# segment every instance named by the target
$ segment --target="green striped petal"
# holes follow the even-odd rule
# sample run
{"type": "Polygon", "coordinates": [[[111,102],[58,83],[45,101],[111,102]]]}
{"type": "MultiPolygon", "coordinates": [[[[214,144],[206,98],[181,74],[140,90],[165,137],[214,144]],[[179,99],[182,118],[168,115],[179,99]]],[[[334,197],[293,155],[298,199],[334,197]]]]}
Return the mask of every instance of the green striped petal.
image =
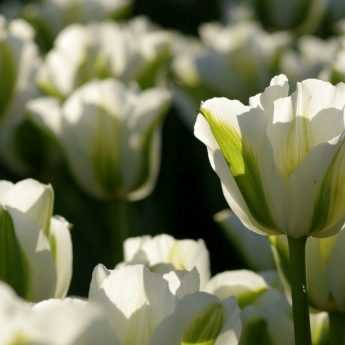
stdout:
{"type": "Polygon", "coordinates": [[[233,176],[252,215],[258,223],[265,227],[273,229],[275,228],[274,222],[266,199],[260,174],[259,164],[254,153],[253,148],[247,140],[240,134],[238,130],[229,124],[213,115],[213,114],[202,106],[201,112],[206,119],[228,165],[230,172],[233,176]]]}
{"type": "Polygon", "coordinates": [[[214,345],[219,334],[223,326],[224,318],[223,306],[220,304],[214,304],[209,306],[206,310],[202,311],[199,315],[196,315],[194,319],[190,325],[185,332],[181,341],[181,345],[214,345]]]}

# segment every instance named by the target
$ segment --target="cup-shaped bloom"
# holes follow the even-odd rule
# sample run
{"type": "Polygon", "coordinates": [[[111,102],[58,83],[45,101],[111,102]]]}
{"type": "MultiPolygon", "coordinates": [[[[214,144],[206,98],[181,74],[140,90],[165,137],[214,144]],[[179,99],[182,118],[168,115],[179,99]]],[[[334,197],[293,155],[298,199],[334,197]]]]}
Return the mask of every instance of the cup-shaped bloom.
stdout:
{"type": "Polygon", "coordinates": [[[20,299],[6,286],[0,284],[0,323],[1,327],[0,338],[1,345],[26,344],[67,345],[89,345],[94,344],[100,341],[103,344],[112,344],[119,345],[111,325],[102,309],[96,305],[79,299],[51,300],[44,301],[32,306],[20,299]]]}
{"type": "Polygon", "coordinates": [[[345,312],[345,300],[343,292],[345,288],[345,276],[342,272],[342,268],[345,258],[344,248],[345,240],[345,233],[343,229],[337,235],[322,239],[311,238],[307,240],[306,251],[307,290],[310,304],[319,310],[331,312],[345,312]]]}
{"type": "Polygon", "coordinates": [[[145,345],[152,344],[150,343],[153,332],[156,328],[166,317],[172,313],[175,307],[176,297],[171,293],[168,283],[160,274],[152,272],[143,265],[136,265],[122,266],[110,271],[99,265],[94,270],[90,287],[89,298],[102,306],[107,313],[120,340],[122,344],[138,344],[138,339],[140,339],[140,344],[145,345]]]}
{"type": "Polygon", "coordinates": [[[194,268],[196,268],[200,276],[201,287],[205,286],[210,277],[210,272],[209,253],[203,240],[178,240],[166,234],[162,234],[154,237],[149,236],[145,236],[127,239],[124,243],[124,261],[127,263],[131,263],[144,264],[150,267],[160,264],[171,264],[175,270],[185,270],[190,271],[194,268]]]}
{"type": "Polygon", "coordinates": [[[270,245],[266,237],[261,236],[246,229],[236,215],[229,210],[224,210],[217,213],[214,218],[221,228],[225,231],[231,242],[237,248],[239,253],[243,258],[249,267],[254,270],[270,270],[274,268],[274,263],[270,246],[270,245]]]}
{"type": "Polygon", "coordinates": [[[37,119],[48,126],[54,131],[64,151],[71,170],[77,181],[85,191],[99,198],[123,198],[132,200],[144,198],[153,188],[159,169],[161,139],[160,134],[161,125],[170,101],[170,93],[164,89],[154,88],[142,92],[135,90],[128,89],[120,82],[113,80],[91,82],[78,89],[65,103],[63,109],[53,114],[48,112],[37,112],[37,119]]]}
{"type": "Polygon", "coordinates": [[[1,91],[0,96],[0,154],[3,160],[13,169],[17,171],[22,171],[27,167],[18,153],[18,144],[16,138],[16,134],[18,127],[23,121],[26,103],[38,94],[38,90],[36,84],[37,73],[40,65],[40,58],[38,53],[38,49],[34,41],[34,32],[31,26],[23,20],[18,19],[10,21],[6,21],[4,17],[0,16],[0,66],[1,74],[0,87],[1,91]]]}
{"type": "Polygon", "coordinates": [[[195,345],[199,344],[238,345],[241,331],[240,309],[233,298],[229,298],[223,301],[213,295],[203,292],[197,292],[186,296],[177,303],[175,311],[162,322],[154,333],[151,344],[156,345],[164,344],[169,345],[195,345]]]}
{"type": "Polygon", "coordinates": [[[53,48],[47,55],[38,76],[38,84],[43,94],[63,101],[79,87],[89,81],[96,79],[116,78],[126,82],[137,82],[143,89],[155,84],[163,72],[165,64],[171,53],[171,41],[169,33],[154,27],[144,18],[137,18],[125,24],[117,24],[110,22],[93,23],[86,25],[76,24],[69,26],[58,35],[53,48]],[[117,42],[112,45],[108,42],[117,42]]]}
{"type": "Polygon", "coordinates": [[[289,42],[289,37],[284,33],[268,33],[252,22],[241,22],[226,26],[221,26],[215,23],[203,25],[200,30],[202,44],[188,42],[178,49],[172,67],[179,90],[176,100],[187,108],[186,104],[191,103],[196,110],[202,100],[217,96],[222,96],[245,100],[251,95],[261,91],[273,76],[277,74],[282,54],[289,42]]]}
{"type": "Polygon", "coordinates": [[[345,221],[345,175],[343,174],[345,161],[344,126],[345,84],[340,83],[336,86],[313,78],[297,84],[296,90],[290,97],[287,77],[281,75],[272,79],[270,86],[262,93],[250,98],[249,105],[245,105],[238,101],[225,98],[214,98],[202,103],[195,127],[195,134],[207,147],[211,165],[220,178],[225,198],[232,210],[248,228],[262,234],[285,234],[294,238],[310,236],[320,237],[329,236],[338,232],[345,221]]]}
{"type": "Polygon", "coordinates": [[[32,301],[37,301],[53,297],[60,298],[65,297],[70,284],[72,272],[72,246],[70,232],[70,224],[63,218],[56,216],[52,217],[53,207],[53,190],[51,186],[42,184],[34,180],[27,179],[14,184],[7,181],[0,181],[0,280],[4,281],[11,285],[20,296],[32,301]]]}

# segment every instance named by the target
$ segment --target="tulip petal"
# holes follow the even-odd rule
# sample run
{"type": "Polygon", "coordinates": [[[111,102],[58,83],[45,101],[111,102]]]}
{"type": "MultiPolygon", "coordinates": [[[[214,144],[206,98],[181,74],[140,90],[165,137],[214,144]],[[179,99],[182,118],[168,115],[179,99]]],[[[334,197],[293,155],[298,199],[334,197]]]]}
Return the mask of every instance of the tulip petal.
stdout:
{"type": "MultiPolygon", "coordinates": [[[[222,162],[217,151],[211,152],[211,157],[213,156],[213,165],[221,180],[223,185],[223,189],[227,190],[227,198],[231,199],[230,205],[238,215],[245,213],[246,217],[239,216],[244,223],[246,218],[251,219],[251,223],[260,224],[258,228],[263,228],[272,233],[276,227],[275,227],[268,201],[264,189],[264,181],[262,179],[262,170],[270,166],[266,163],[259,167],[257,155],[262,149],[265,145],[265,138],[257,134],[261,132],[258,128],[265,126],[266,119],[260,109],[251,109],[236,101],[231,101],[224,98],[219,99],[215,98],[208,101],[202,105],[201,110],[206,119],[214,137],[226,161],[222,162]],[[240,213],[236,211],[240,206],[242,209],[240,213]],[[241,200],[238,195],[238,190],[241,194],[241,200]],[[234,183],[238,186],[233,188],[234,183]],[[218,166],[214,165],[216,162],[218,166]]],[[[195,135],[201,140],[209,134],[198,134],[203,127],[199,124],[195,128],[195,135]]],[[[267,154],[265,159],[270,157],[267,154]]],[[[279,205],[274,206],[279,208],[279,205]]]]}
{"type": "Polygon", "coordinates": [[[49,225],[53,210],[54,196],[53,190],[51,186],[42,184],[32,179],[27,179],[19,182],[12,187],[6,194],[6,198],[4,202],[9,206],[17,209],[24,213],[44,231],[47,236],[49,232],[49,225]]]}
{"type": "Polygon", "coordinates": [[[50,236],[49,240],[52,253],[55,260],[57,277],[56,288],[54,295],[55,298],[64,298],[68,291],[71,282],[72,276],[73,256],[72,241],[70,233],[70,229],[71,225],[64,219],[56,216],[51,219],[50,226],[50,236]]]}

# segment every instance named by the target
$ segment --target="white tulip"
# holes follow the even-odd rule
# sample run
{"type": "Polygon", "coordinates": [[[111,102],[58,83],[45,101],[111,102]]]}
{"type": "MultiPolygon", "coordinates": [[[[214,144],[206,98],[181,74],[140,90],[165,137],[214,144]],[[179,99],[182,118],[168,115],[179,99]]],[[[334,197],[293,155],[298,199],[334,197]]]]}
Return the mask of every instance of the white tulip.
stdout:
{"type": "Polygon", "coordinates": [[[129,89],[116,80],[93,81],[78,89],[66,102],[61,112],[57,111],[53,120],[49,119],[50,113],[41,114],[40,120],[50,126],[55,133],[64,151],[71,170],[77,181],[88,193],[100,198],[123,198],[133,200],[138,200],[148,195],[154,186],[159,169],[161,137],[160,132],[162,122],[170,101],[170,95],[165,89],[155,88],[141,92],[129,89]]]}
{"type": "Polygon", "coordinates": [[[38,96],[38,90],[35,83],[39,67],[41,63],[37,47],[34,41],[34,32],[29,24],[22,20],[18,19],[7,22],[5,18],[0,15],[0,69],[1,75],[0,86],[1,90],[0,99],[0,154],[2,158],[10,167],[16,171],[22,172],[28,167],[18,153],[18,145],[16,139],[16,133],[19,125],[21,125],[24,119],[26,103],[32,98],[38,96]]]}
{"type": "Polygon", "coordinates": [[[293,333],[291,309],[284,295],[274,289],[270,288],[262,277],[254,272],[242,270],[230,271],[221,273],[212,278],[207,286],[207,291],[215,295],[223,301],[230,297],[235,297],[242,310],[241,317],[243,326],[240,344],[245,345],[261,343],[264,344],[293,344],[293,333]],[[281,339],[278,337],[282,335],[281,339]]]}
{"type": "Polygon", "coordinates": [[[197,292],[186,296],[178,302],[174,313],[165,319],[159,326],[154,334],[151,345],[159,345],[163,344],[170,345],[190,345],[195,344],[238,345],[241,331],[240,311],[234,299],[230,298],[223,301],[213,295],[202,292],[197,292]]]}
{"type": "Polygon", "coordinates": [[[273,268],[274,264],[270,245],[267,239],[252,232],[245,228],[239,219],[229,210],[224,210],[217,213],[214,217],[215,220],[226,233],[236,247],[251,269],[258,270],[268,270],[273,268]]]}
{"type": "Polygon", "coordinates": [[[52,297],[60,298],[65,296],[70,284],[72,273],[72,246],[70,232],[70,224],[61,217],[52,216],[53,208],[53,190],[51,186],[42,184],[34,180],[28,179],[14,184],[7,181],[0,181],[0,279],[10,284],[21,296],[33,301],[37,301],[52,297]]]}
{"type": "Polygon", "coordinates": [[[211,165],[220,178],[225,198],[232,210],[249,229],[262,234],[286,234],[294,239],[308,236],[323,237],[338,233],[345,220],[345,187],[343,171],[345,148],[343,144],[344,125],[345,85],[341,83],[336,86],[319,80],[309,79],[297,84],[297,89],[290,97],[287,77],[281,75],[272,79],[270,86],[261,94],[250,98],[249,107],[238,101],[224,98],[214,98],[202,103],[195,127],[195,134],[207,147],[211,165]]]}
{"type": "Polygon", "coordinates": [[[120,345],[110,323],[105,314],[99,306],[85,301],[76,299],[54,300],[48,300],[32,306],[24,301],[19,299],[10,288],[0,283],[0,325],[1,329],[0,336],[0,343],[3,345],[24,344],[67,345],[93,345],[99,341],[101,344],[120,345]]]}
{"type": "Polygon", "coordinates": [[[148,265],[150,267],[163,263],[172,265],[177,270],[185,270],[190,271],[195,267],[200,276],[200,281],[202,288],[206,284],[210,277],[210,270],[209,253],[203,240],[176,240],[171,236],[164,234],[153,237],[149,236],[145,236],[127,239],[124,243],[124,260],[128,263],[139,263],[148,265]]]}
{"type": "Polygon", "coordinates": [[[245,100],[252,94],[257,93],[265,87],[273,75],[277,73],[282,53],[288,45],[289,37],[284,33],[269,34],[252,22],[240,22],[232,25],[224,26],[215,23],[203,25],[200,30],[201,37],[203,45],[195,43],[186,44],[185,49],[180,49],[177,53],[173,63],[173,71],[179,88],[178,99],[179,103],[183,102],[185,109],[191,108],[187,100],[197,108],[201,100],[216,96],[223,96],[245,100]]]}
{"type": "Polygon", "coordinates": [[[242,310],[241,316],[243,324],[243,327],[240,345],[252,345],[260,343],[264,344],[281,345],[294,345],[292,314],[291,308],[285,296],[276,290],[271,289],[259,296],[255,302],[242,310]]]}
{"type": "Polygon", "coordinates": [[[169,33],[151,26],[145,18],[137,18],[125,24],[117,24],[110,22],[93,23],[88,25],[76,24],[69,26],[60,33],[55,42],[53,48],[47,55],[40,71],[38,81],[40,88],[44,95],[63,100],[69,96],[80,86],[91,80],[97,79],[116,78],[128,83],[133,81],[146,88],[155,84],[164,70],[165,62],[170,55],[171,41],[169,33]],[[108,42],[117,42],[112,45],[108,42]]]}
{"type": "Polygon", "coordinates": [[[334,61],[339,44],[335,39],[323,40],[314,36],[303,36],[297,40],[297,50],[290,49],[283,55],[281,65],[281,71],[286,74],[290,81],[297,82],[309,78],[319,78],[324,79],[325,71],[334,61]]]}
{"type": "Polygon", "coordinates": [[[345,257],[344,245],[345,241],[345,233],[343,229],[337,235],[324,239],[317,239],[311,238],[307,240],[306,254],[307,288],[309,299],[312,306],[322,311],[337,312],[345,313],[345,298],[343,292],[345,288],[345,276],[342,272],[342,267],[345,257]]]}
{"type": "Polygon", "coordinates": [[[42,36],[43,39],[47,40],[46,44],[50,44],[49,40],[53,40],[55,35],[66,26],[75,23],[84,23],[96,21],[101,21],[108,18],[116,18],[121,17],[129,11],[132,1],[130,0],[45,0],[38,3],[27,5],[24,9],[23,14],[26,19],[33,23],[42,36]]]}
{"type": "Polygon", "coordinates": [[[156,328],[166,317],[172,313],[175,307],[176,297],[171,293],[168,283],[160,274],[149,271],[149,269],[142,265],[134,265],[118,267],[114,270],[110,271],[99,265],[94,270],[91,283],[89,295],[90,300],[94,301],[101,305],[107,313],[119,338],[121,344],[132,345],[146,345],[150,344],[151,338],[156,328]]]}
{"type": "Polygon", "coordinates": [[[266,282],[260,275],[248,270],[235,270],[233,271],[229,271],[218,274],[209,281],[206,287],[206,291],[215,295],[221,299],[225,299],[229,297],[235,297],[239,305],[243,307],[250,304],[254,301],[269,288],[266,282]]]}

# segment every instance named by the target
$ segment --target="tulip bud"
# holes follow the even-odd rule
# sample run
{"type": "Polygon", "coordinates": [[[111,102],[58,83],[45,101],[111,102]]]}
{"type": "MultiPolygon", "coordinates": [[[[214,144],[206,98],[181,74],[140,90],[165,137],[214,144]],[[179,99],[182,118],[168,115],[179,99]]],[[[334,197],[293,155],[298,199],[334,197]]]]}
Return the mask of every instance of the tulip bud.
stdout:
{"type": "Polygon", "coordinates": [[[2,159],[15,171],[22,172],[27,169],[27,165],[21,157],[21,153],[18,149],[18,128],[23,123],[24,119],[26,103],[38,94],[36,86],[36,76],[41,62],[40,61],[38,50],[34,40],[34,32],[30,25],[22,20],[18,19],[7,22],[5,18],[0,15],[0,66],[1,74],[0,87],[1,91],[0,96],[0,154],[2,159]]]}
{"type": "Polygon", "coordinates": [[[11,285],[20,296],[32,301],[37,301],[53,297],[60,298],[65,296],[70,284],[72,272],[72,246],[70,234],[70,224],[61,217],[52,216],[53,208],[53,190],[51,186],[42,184],[34,180],[29,179],[13,184],[7,181],[0,181],[0,279],[11,285]]]}
{"type": "Polygon", "coordinates": [[[246,227],[261,234],[285,234],[293,238],[300,238],[308,236],[323,237],[337,233],[343,225],[345,218],[345,182],[342,173],[345,160],[344,129],[345,84],[341,83],[335,86],[327,82],[310,79],[297,84],[297,90],[288,97],[288,79],[282,75],[272,79],[270,86],[261,94],[250,98],[249,107],[238,101],[224,98],[214,98],[202,103],[195,127],[195,134],[207,147],[211,165],[221,179],[224,195],[230,207],[246,227]]]}
{"type": "Polygon", "coordinates": [[[120,345],[106,316],[98,306],[88,302],[77,299],[53,300],[47,300],[32,306],[17,297],[10,288],[0,283],[0,323],[1,327],[0,338],[1,345],[25,344],[66,345],[93,345],[99,341],[103,344],[110,345],[120,345]]]}
{"type": "Polygon", "coordinates": [[[186,296],[177,303],[175,311],[160,324],[153,336],[151,345],[157,345],[161,344],[172,345],[223,344],[234,345],[238,344],[241,331],[240,311],[233,297],[223,301],[214,296],[203,292],[198,292],[186,296]]]}
{"type": "Polygon", "coordinates": [[[146,264],[150,267],[160,264],[171,264],[175,270],[185,270],[190,271],[194,268],[196,268],[200,276],[201,287],[205,286],[210,277],[210,272],[209,253],[203,240],[193,241],[195,240],[177,240],[170,236],[165,234],[153,237],[149,236],[145,236],[127,239],[124,243],[124,259],[126,263],[146,264]]]}
{"type": "Polygon", "coordinates": [[[71,170],[80,186],[95,197],[106,199],[116,198],[134,200],[142,199],[150,193],[156,180],[159,168],[160,146],[161,141],[160,134],[161,125],[170,101],[170,96],[167,90],[155,88],[141,92],[128,89],[118,81],[113,80],[93,81],[78,89],[66,102],[61,112],[57,112],[55,120],[49,120],[50,112],[44,112],[43,119],[55,131],[58,139],[64,151],[71,170]]]}

